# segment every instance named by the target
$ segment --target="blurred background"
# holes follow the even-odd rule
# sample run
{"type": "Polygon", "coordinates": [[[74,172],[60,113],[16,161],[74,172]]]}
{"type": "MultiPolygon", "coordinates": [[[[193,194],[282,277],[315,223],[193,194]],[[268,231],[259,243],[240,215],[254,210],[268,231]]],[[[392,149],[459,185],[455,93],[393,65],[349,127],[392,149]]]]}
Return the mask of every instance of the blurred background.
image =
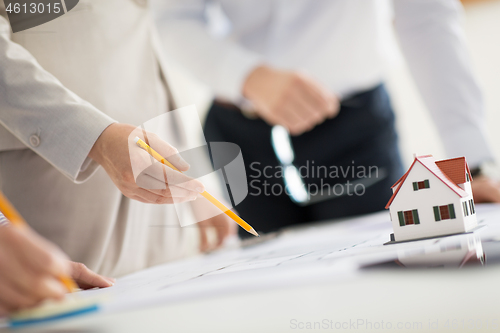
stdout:
{"type": "MultiPolygon", "coordinates": [[[[462,0],[465,10],[463,25],[468,39],[469,48],[475,73],[484,94],[487,123],[487,132],[497,161],[500,161],[500,128],[500,64],[500,0],[462,0]]],[[[413,160],[413,153],[422,154],[432,154],[438,159],[446,157],[436,129],[425,106],[416,89],[402,56],[399,56],[387,78],[388,87],[391,93],[396,113],[402,156],[407,167],[413,160]]],[[[206,112],[211,103],[212,95],[208,87],[196,79],[172,59],[169,59],[168,74],[179,106],[195,104],[203,120],[206,112]]]]}

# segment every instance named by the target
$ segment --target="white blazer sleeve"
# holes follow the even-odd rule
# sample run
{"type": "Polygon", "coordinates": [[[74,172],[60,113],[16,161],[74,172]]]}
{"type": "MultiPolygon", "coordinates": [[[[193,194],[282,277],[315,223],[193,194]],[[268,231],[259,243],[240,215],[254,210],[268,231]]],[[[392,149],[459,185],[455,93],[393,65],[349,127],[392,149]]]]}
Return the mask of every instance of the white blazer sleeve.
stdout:
{"type": "Polygon", "coordinates": [[[263,62],[261,56],[227,39],[216,38],[209,33],[205,13],[207,0],[151,0],[151,8],[159,33],[162,44],[167,54],[171,55],[178,61],[211,87],[218,97],[237,103],[240,101],[243,84],[250,71],[263,62]]]}
{"type": "Polygon", "coordinates": [[[451,156],[466,156],[470,166],[477,166],[484,161],[493,159],[485,134],[483,103],[481,92],[471,70],[471,65],[463,31],[460,22],[462,8],[458,0],[393,0],[395,11],[395,25],[401,47],[413,77],[426,105],[430,111],[439,131],[447,153],[451,156]]]}
{"type": "Polygon", "coordinates": [[[34,151],[75,182],[81,182],[88,178],[99,165],[86,156],[99,136],[114,120],[101,112],[66,88],[52,75],[43,69],[32,55],[24,48],[10,40],[10,27],[6,19],[0,16],[0,123],[23,143],[34,151]]]}

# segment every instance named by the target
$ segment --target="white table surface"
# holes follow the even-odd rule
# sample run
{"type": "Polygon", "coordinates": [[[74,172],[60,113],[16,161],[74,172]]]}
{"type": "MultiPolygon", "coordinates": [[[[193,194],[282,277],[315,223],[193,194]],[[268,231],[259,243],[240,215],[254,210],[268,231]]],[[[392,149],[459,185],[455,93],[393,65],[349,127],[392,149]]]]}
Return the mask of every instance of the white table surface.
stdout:
{"type": "MultiPolygon", "coordinates": [[[[500,331],[500,264],[458,269],[404,269],[392,268],[363,270],[355,274],[347,274],[328,281],[305,283],[295,286],[272,287],[255,290],[235,291],[218,296],[201,297],[166,305],[159,305],[110,314],[100,314],[16,330],[16,332],[121,332],[246,332],[375,331],[447,331],[451,332],[472,331],[500,331]]],[[[500,218],[499,206],[488,212],[490,218],[500,218]]]]}

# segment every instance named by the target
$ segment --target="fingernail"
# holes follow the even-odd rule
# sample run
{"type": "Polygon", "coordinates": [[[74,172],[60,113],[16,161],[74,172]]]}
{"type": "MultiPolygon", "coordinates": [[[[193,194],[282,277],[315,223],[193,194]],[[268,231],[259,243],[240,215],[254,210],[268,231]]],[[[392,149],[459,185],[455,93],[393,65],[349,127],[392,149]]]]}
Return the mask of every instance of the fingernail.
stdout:
{"type": "Polygon", "coordinates": [[[189,197],[189,201],[193,201],[197,199],[196,198],[198,197],[194,196],[190,198],[189,197]]]}
{"type": "Polygon", "coordinates": [[[204,188],[200,187],[197,187],[196,190],[197,191],[200,193],[203,193],[205,191],[204,188]]]}

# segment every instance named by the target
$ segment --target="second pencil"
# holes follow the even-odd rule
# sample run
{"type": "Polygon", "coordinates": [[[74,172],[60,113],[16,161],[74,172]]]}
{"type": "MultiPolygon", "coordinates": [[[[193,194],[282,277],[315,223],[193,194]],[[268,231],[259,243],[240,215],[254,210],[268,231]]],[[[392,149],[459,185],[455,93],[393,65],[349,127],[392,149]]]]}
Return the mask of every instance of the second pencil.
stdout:
{"type": "MultiPolygon", "coordinates": [[[[255,236],[259,236],[259,234],[246,222],[206,191],[205,191],[200,194],[203,196],[232,219],[244,229],[248,232],[255,236]]],[[[179,172],[182,172],[176,168],[176,167],[154,150],[151,147],[138,137],[136,137],[134,141],[140,147],[145,150],[154,158],[159,162],[179,172]]]]}

